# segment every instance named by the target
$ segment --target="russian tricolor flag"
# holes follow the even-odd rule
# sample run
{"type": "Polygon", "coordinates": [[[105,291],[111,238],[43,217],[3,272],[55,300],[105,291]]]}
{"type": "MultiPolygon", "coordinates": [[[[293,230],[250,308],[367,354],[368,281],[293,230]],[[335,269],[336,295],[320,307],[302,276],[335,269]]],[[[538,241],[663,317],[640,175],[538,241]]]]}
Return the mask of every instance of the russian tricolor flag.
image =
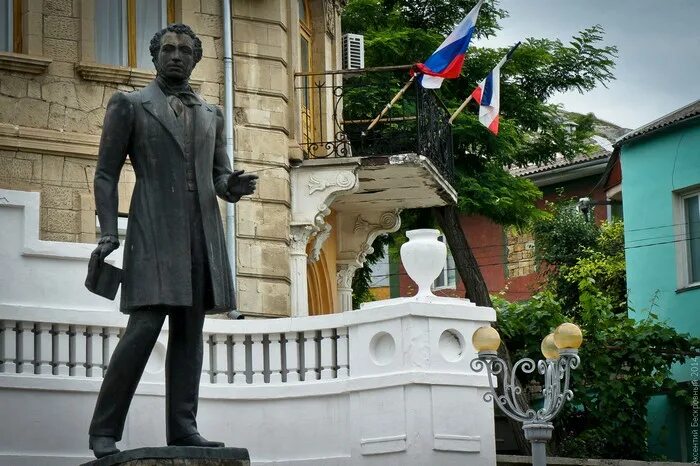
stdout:
{"type": "Polygon", "coordinates": [[[500,96],[500,72],[501,68],[510,58],[521,42],[517,42],[489,74],[477,87],[472,93],[472,97],[480,104],[479,113],[479,121],[485,126],[494,134],[498,134],[499,126],[500,96]]]}
{"type": "Polygon", "coordinates": [[[416,64],[416,67],[422,74],[419,80],[421,84],[424,88],[436,89],[441,87],[443,79],[453,79],[459,77],[465,58],[465,54],[469,46],[479,12],[484,0],[480,0],[477,4],[461,22],[456,27],[431,56],[423,63],[416,64]]]}

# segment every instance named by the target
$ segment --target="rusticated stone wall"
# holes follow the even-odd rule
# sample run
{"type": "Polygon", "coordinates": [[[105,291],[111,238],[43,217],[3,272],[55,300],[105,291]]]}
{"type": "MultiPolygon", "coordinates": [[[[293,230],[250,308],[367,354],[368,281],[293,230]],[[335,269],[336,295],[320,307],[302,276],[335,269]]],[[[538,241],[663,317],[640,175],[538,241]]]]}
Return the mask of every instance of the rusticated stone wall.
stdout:
{"type": "MultiPolygon", "coordinates": [[[[147,71],[96,64],[94,53],[94,0],[23,0],[24,54],[0,54],[0,188],[41,192],[41,240],[95,242],[96,230],[92,182],[106,104],[115,90],[130,91],[144,85],[151,77],[147,71]]],[[[233,2],[236,168],[259,171],[258,193],[237,204],[237,247],[238,297],[241,310],[250,315],[288,315],[290,306],[289,247],[290,197],[289,154],[300,150],[296,140],[299,122],[295,112],[294,73],[298,59],[298,19],[296,15],[296,0],[238,0],[233,2]]],[[[175,0],[175,20],[190,24],[203,42],[203,58],[193,73],[195,88],[210,103],[223,104],[223,25],[220,0],[175,0]]],[[[120,212],[127,213],[135,177],[127,162],[120,180],[120,212]]],[[[338,42],[319,29],[314,49],[316,56],[333,56],[338,42]]],[[[320,68],[335,67],[335,60],[317,59],[320,68]]],[[[316,13],[325,11],[323,0],[312,0],[316,13]]]]}

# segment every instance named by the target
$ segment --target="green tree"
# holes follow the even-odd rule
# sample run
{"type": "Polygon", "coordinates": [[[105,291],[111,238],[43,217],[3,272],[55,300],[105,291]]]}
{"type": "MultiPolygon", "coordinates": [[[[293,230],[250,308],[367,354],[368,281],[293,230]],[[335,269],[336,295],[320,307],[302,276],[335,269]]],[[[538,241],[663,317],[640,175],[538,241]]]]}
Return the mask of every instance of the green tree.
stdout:
{"type": "MultiPolygon", "coordinates": [[[[689,356],[699,354],[700,340],[679,334],[651,313],[640,321],[627,316],[623,229],[621,221],[597,227],[584,219],[566,203],[554,208],[561,216],[542,221],[534,229],[539,232],[538,253],[552,264],[547,287],[524,303],[509,303],[500,299],[495,299],[500,330],[514,356],[541,359],[539,348],[541,337],[564,321],[573,321],[583,329],[584,343],[580,351],[582,366],[571,374],[575,397],[555,421],[555,437],[550,446],[553,454],[564,456],[608,458],[648,459],[646,409],[651,396],[660,393],[667,393],[681,402],[689,403],[687,391],[670,377],[673,364],[685,362],[689,356]]],[[[531,376],[525,383],[539,379],[531,376]]]]}
{"type": "MultiPolygon", "coordinates": [[[[460,214],[482,214],[504,225],[523,226],[539,214],[533,203],[542,195],[530,181],[513,178],[503,167],[549,162],[559,154],[569,158],[591,150],[588,142],[592,132],[592,116],[576,117],[576,131],[567,131],[560,107],[547,102],[555,93],[576,90],[584,92],[611,80],[616,47],[602,46],[602,28],[594,26],[579,33],[567,44],[552,39],[526,39],[502,71],[500,133],[496,138],[480,124],[474,111],[466,111],[454,122],[453,141],[456,174],[453,184],[459,196],[458,204],[431,209],[428,214],[404,215],[404,227],[426,226],[437,223],[444,234],[470,299],[480,305],[491,305],[491,298],[475,257],[460,225],[460,214]]],[[[423,61],[430,55],[459,20],[476,4],[477,0],[349,0],[342,19],[344,32],[365,34],[366,67],[411,64],[423,61]]],[[[458,79],[445,81],[439,94],[449,109],[455,109],[508,50],[471,47],[467,64],[458,79]]],[[[390,80],[366,78],[365,86],[356,93],[346,92],[344,102],[346,117],[363,108],[382,108],[408,77],[390,80]]],[[[483,5],[476,30],[477,36],[491,36],[499,30],[499,21],[507,16],[507,12],[498,7],[498,0],[490,0],[483,5]]],[[[522,450],[528,448],[521,435],[519,442],[522,450]]],[[[522,434],[517,425],[513,425],[515,434],[522,434]]],[[[508,360],[507,352],[502,348],[504,357],[508,360]]]]}
{"type": "MultiPolygon", "coordinates": [[[[456,121],[453,129],[456,176],[453,184],[459,195],[458,205],[433,208],[431,216],[416,216],[426,223],[437,223],[445,235],[470,298],[480,305],[490,305],[491,301],[485,282],[459,222],[460,213],[484,215],[503,225],[523,226],[539,213],[533,204],[541,195],[538,189],[528,181],[512,177],[503,167],[549,162],[558,154],[569,157],[590,151],[589,138],[592,133],[592,116],[576,116],[577,129],[572,132],[565,127],[561,109],[547,101],[556,93],[576,90],[584,92],[611,80],[616,48],[602,45],[603,33],[599,25],[579,32],[568,44],[552,39],[526,39],[502,72],[500,133],[496,138],[479,123],[475,111],[466,110],[456,121]]],[[[404,65],[423,61],[432,53],[455,24],[476,4],[476,0],[350,0],[343,13],[343,32],[365,34],[366,66],[404,65]]],[[[461,77],[444,83],[439,94],[449,109],[455,109],[508,50],[472,47],[461,77]]],[[[345,101],[346,111],[352,111],[353,106],[380,109],[387,101],[387,87],[396,92],[403,83],[397,80],[369,80],[358,95],[346,94],[345,101]]],[[[499,21],[507,16],[507,12],[498,7],[498,0],[483,4],[475,33],[480,37],[493,35],[500,29],[499,21]]]]}

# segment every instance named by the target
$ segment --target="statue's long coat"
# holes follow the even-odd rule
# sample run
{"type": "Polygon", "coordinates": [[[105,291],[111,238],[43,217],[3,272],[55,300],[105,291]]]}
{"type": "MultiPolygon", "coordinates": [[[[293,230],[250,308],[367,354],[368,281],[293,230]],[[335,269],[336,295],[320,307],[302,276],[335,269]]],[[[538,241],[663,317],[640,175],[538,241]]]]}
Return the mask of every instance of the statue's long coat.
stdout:
{"type": "MultiPolygon", "coordinates": [[[[107,107],[94,183],[96,206],[103,234],[117,234],[118,199],[117,187],[120,171],[128,154],[136,176],[129,214],[124,254],[121,302],[121,311],[126,313],[150,305],[192,306],[192,294],[190,246],[190,230],[186,202],[185,162],[182,135],[164,94],[155,81],[140,91],[114,94],[107,107]]],[[[223,135],[224,119],[219,109],[201,100],[201,106],[194,105],[194,157],[199,200],[201,209],[214,302],[214,307],[206,312],[223,312],[234,309],[236,305],[223,228],[216,195],[232,203],[238,200],[227,193],[227,181],[231,172],[223,135]]]]}

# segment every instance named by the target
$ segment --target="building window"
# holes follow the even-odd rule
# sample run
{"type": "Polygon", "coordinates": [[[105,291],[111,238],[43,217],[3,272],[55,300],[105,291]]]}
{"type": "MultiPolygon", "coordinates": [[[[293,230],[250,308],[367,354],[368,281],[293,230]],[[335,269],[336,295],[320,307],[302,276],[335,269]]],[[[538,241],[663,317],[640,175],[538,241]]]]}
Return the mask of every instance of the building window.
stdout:
{"type": "Polygon", "coordinates": [[[21,18],[22,4],[22,0],[0,0],[0,51],[5,52],[11,52],[22,53],[22,23],[21,18]]]}
{"type": "Polygon", "coordinates": [[[173,0],[100,0],[95,3],[95,55],[97,62],[114,65],[144,68],[154,68],[149,49],[151,39],[156,32],[174,20],[174,13],[173,0]]]}
{"type": "MultiPolygon", "coordinates": [[[[312,61],[312,24],[310,7],[307,0],[297,0],[298,4],[300,40],[300,71],[303,73],[309,73],[313,70],[312,61]]],[[[302,134],[302,142],[307,143],[312,142],[313,136],[313,100],[312,88],[313,78],[310,76],[303,76],[302,79],[300,102],[302,134]]]]}
{"type": "MultiPolygon", "coordinates": [[[[433,290],[446,289],[456,289],[456,268],[454,260],[448,246],[446,262],[441,274],[437,277],[433,284],[433,290]]],[[[438,241],[445,242],[444,236],[440,235],[438,241]]]]}
{"type": "Polygon", "coordinates": [[[679,208],[681,233],[679,242],[681,263],[682,268],[681,273],[682,278],[681,283],[681,287],[700,284],[700,191],[695,191],[690,193],[682,194],[680,198],[679,208]]]}

